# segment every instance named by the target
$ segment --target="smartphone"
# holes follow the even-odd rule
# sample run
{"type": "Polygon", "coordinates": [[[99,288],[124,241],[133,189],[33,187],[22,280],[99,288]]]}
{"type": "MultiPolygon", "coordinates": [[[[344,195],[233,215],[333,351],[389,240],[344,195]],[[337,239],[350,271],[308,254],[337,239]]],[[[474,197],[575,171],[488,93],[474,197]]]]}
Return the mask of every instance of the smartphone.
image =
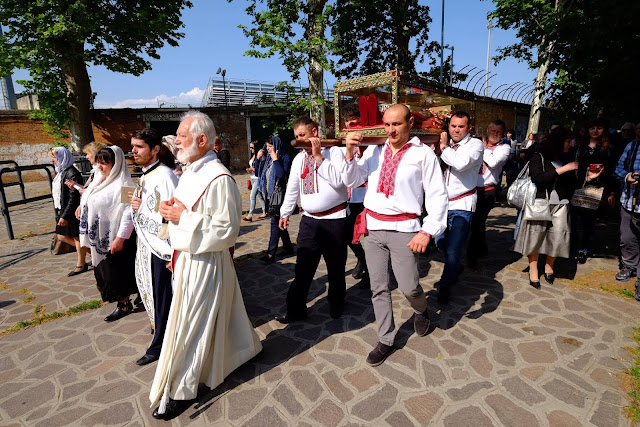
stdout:
{"type": "Polygon", "coordinates": [[[638,180],[640,180],[640,173],[636,172],[632,173],[632,178],[637,181],[638,180]]]}
{"type": "Polygon", "coordinates": [[[596,173],[602,170],[603,165],[601,164],[590,164],[589,167],[589,172],[596,173]]]}

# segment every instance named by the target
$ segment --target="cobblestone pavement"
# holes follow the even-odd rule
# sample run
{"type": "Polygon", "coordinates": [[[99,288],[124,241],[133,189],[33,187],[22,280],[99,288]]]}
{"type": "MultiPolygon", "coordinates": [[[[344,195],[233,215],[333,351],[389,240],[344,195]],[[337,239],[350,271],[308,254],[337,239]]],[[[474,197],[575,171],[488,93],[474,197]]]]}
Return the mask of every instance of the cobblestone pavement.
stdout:
{"type": "MultiPolygon", "coordinates": [[[[618,264],[614,258],[596,258],[577,268],[559,264],[557,274],[576,280],[558,279],[553,287],[543,282],[541,291],[529,287],[525,260],[506,250],[511,243],[515,210],[508,208],[495,208],[489,221],[490,253],[479,272],[465,271],[446,311],[436,304],[433,284],[442,273],[442,258],[435,252],[421,257],[421,283],[427,292],[434,328],[426,338],[413,335],[411,310],[397,290],[393,292],[394,313],[399,331],[396,341],[400,349],[378,368],[369,368],[364,359],[377,340],[369,291],[357,288],[350,274],[356,261],[350,251],[347,267],[347,307],[342,319],[331,320],[326,299],[326,266],[321,263],[311,288],[309,321],[285,326],[271,319],[283,306],[285,293],[294,275],[295,256],[264,267],[257,259],[266,247],[269,232],[267,220],[243,224],[236,254],[238,273],[248,313],[264,344],[264,352],[232,374],[214,391],[203,388],[196,402],[172,424],[178,425],[323,426],[384,425],[402,426],[419,425],[617,426],[630,424],[623,414],[627,403],[619,374],[632,365],[633,356],[625,349],[636,345],[631,336],[640,313],[640,305],[633,300],[577,285],[580,277],[599,275],[610,282],[618,264]]],[[[38,426],[111,424],[139,426],[166,424],[152,419],[148,395],[156,364],[139,368],[134,361],[143,354],[151,338],[146,314],[140,311],[109,325],[102,320],[114,307],[108,304],[98,309],[36,326],[0,338],[3,356],[0,360],[0,424],[38,426]]],[[[18,240],[8,241],[3,223],[0,227],[0,331],[32,317],[37,304],[49,314],[100,297],[91,272],[68,279],[65,274],[74,267],[75,253],[54,257],[47,251],[54,223],[50,200],[11,210],[18,240]]],[[[300,216],[293,216],[292,235],[294,241],[300,216]]],[[[27,191],[44,192],[42,184],[31,184],[27,191]]],[[[248,193],[243,187],[243,197],[248,208],[248,193]]],[[[246,176],[238,175],[238,182],[244,184],[246,176]]]]}

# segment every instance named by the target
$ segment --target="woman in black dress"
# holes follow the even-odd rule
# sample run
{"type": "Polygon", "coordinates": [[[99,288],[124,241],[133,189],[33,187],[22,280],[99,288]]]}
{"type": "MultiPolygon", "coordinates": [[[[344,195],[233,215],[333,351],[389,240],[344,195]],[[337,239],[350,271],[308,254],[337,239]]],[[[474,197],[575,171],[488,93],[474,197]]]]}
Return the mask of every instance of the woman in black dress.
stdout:
{"type": "Polygon", "coordinates": [[[79,222],[75,215],[76,208],[80,205],[80,194],[78,190],[65,185],[65,180],[71,180],[82,183],[82,178],[81,173],[73,166],[74,160],[72,153],[68,149],[61,147],[55,147],[51,152],[51,159],[55,166],[56,175],[52,184],[52,192],[56,216],[56,232],[58,240],[62,241],[76,248],[77,257],[77,261],[75,269],[68,273],[68,278],[87,271],[88,266],[85,259],[86,252],[81,247],[79,236],[79,222]]]}

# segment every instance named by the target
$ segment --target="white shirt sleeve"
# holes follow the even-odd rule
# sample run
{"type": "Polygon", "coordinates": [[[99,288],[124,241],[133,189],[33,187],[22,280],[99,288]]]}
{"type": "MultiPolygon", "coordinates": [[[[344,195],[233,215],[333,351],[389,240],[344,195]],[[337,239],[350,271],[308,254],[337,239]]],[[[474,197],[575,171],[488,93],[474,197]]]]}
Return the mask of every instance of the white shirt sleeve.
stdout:
{"type": "Polygon", "coordinates": [[[289,217],[296,206],[299,194],[300,184],[300,176],[301,164],[304,154],[300,153],[294,157],[291,167],[285,195],[282,207],[281,206],[280,214],[281,218],[289,217]]]}
{"type": "Polygon", "coordinates": [[[442,161],[443,161],[457,171],[464,171],[479,164],[478,161],[482,158],[483,152],[483,144],[478,140],[473,140],[472,140],[461,146],[456,150],[450,147],[445,148],[442,152],[441,157],[442,161]]]}
{"type": "Polygon", "coordinates": [[[506,143],[492,150],[484,149],[483,160],[487,165],[489,167],[493,169],[497,168],[505,164],[509,157],[510,153],[510,147],[506,143]]]}
{"type": "Polygon", "coordinates": [[[134,225],[132,217],[131,208],[130,204],[127,204],[124,211],[121,219],[119,228],[117,233],[117,237],[122,237],[120,238],[128,239],[131,235],[134,228],[134,225]]]}
{"type": "Polygon", "coordinates": [[[428,215],[424,218],[422,226],[423,231],[435,237],[443,233],[447,226],[448,202],[448,194],[446,189],[442,172],[437,158],[435,154],[432,156],[428,156],[425,162],[422,179],[425,196],[425,204],[428,215]]]}
{"type": "Polygon", "coordinates": [[[367,182],[370,172],[369,168],[371,163],[370,160],[376,146],[370,146],[365,151],[360,159],[356,160],[355,156],[350,160],[344,160],[344,164],[342,178],[345,186],[352,188],[358,187],[367,182]]]}

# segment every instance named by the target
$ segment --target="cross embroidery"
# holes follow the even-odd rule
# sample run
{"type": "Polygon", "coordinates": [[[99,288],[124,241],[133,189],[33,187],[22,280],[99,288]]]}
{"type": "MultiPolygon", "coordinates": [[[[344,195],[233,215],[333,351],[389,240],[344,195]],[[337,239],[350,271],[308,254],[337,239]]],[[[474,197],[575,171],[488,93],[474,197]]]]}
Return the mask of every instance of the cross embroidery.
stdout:
{"type": "Polygon", "coordinates": [[[384,158],[380,174],[377,192],[384,193],[387,198],[394,194],[395,186],[395,180],[400,161],[411,145],[410,143],[406,143],[393,157],[391,148],[388,144],[384,153],[384,158]]]}

